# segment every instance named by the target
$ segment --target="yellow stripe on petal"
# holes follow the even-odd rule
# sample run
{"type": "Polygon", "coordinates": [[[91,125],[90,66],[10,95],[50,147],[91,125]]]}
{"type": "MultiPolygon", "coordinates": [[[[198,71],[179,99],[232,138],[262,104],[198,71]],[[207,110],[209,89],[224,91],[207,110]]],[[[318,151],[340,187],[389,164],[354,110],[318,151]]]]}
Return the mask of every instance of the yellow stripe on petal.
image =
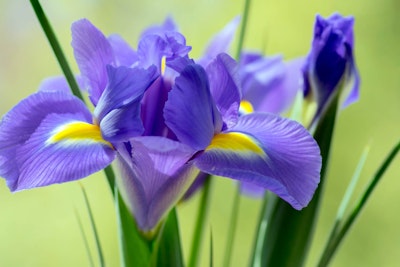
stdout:
{"type": "Polygon", "coordinates": [[[228,150],[240,152],[245,153],[255,153],[259,155],[265,155],[265,154],[262,148],[258,146],[256,142],[252,138],[247,135],[237,132],[230,132],[228,133],[221,133],[214,136],[212,140],[210,145],[206,149],[206,151],[213,149],[228,150]]]}
{"type": "Polygon", "coordinates": [[[166,58],[164,55],[161,59],[161,75],[164,75],[166,67],[166,58]]]}
{"type": "Polygon", "coordinates": [[[239,112],[242,114],[246,114],[254,112],[254,109],[252,105],[249,101],[243,100],[240,103],[239,112]]]}
{"type": "Polygon", "coordinates": [[[88,123],[82,122],[73,122],[61,126],[55,129],[54,134],[48,139],[46,143],[50,144],[65,141],[78,142],[82,141],[87,142],[103,143],[111,147],[112,147],[111,143],[103,139],[99,126],[88,123]]]}

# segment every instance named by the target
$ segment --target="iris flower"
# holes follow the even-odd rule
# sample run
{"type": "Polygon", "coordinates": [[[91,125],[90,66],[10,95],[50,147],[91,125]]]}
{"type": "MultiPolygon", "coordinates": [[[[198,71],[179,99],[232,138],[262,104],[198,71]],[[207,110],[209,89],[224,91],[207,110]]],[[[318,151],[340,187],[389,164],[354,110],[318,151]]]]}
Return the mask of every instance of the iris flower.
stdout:
{"type": "Polygon", "coordinates": [[[306,206],[310,200],[319,182],[319,174],[321,166],[321,158],[318,145],[305,128],[296,122],[280,117],[271,113],[255,113],[239,116],[241,97],[238,78],[238,67],[235,61],[226,54],[221,54],[213,62],[209,64],[206,71],[200,65],[192,64],[187,66],[176,80],[165,106],[164,114],[167,126],[176,134],[178,140],[197,151],[192,161],[201,171],[214,175],[223,176],[260,186],[273,192],[288,202],[296,209],[300,209],[306,206]]]}

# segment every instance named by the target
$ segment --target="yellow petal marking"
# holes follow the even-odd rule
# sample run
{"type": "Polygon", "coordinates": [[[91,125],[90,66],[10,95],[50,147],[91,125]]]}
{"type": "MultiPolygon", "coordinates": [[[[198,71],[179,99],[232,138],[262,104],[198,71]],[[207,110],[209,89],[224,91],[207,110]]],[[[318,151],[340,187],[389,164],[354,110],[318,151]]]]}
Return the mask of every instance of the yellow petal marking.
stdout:
{"type": "Polygon", "coordinates": [[[240,106],[239,109],[240,113],[245,114],[252,113],[254,110],[252,105],[249,101],[243,100],[240,102],[240,106]]]}
{"type": "Polygon", "coordinates": [[[259,155],[265,155],[265,154],[262,148],[258,146],[256,142],[249,136],[242,133],[236,132],[230,132],[228,133],[221,133],[214,136],[212,140],[210,145],[206,149],[206,151],[213,149],[231,150],[245,153],[248,152],[255,153],[259,155]]]}
{"type": "Polygon", "coordinates": [[[54,130],[54,134],[48,139],[46,143],[54,143],[64,141],[89,141],[99,143],[97,142],[103,143],[111,147],[112,147],[111,143],[103,139],[99,126],[88,123],[82,122],[72,122],[61,126],[54,130]]]}
{"type": "Polygon", "coordinates": [[[164,55],[161,60],[161,75],[164,75],[166,67],[166,58],[164,55]]]}

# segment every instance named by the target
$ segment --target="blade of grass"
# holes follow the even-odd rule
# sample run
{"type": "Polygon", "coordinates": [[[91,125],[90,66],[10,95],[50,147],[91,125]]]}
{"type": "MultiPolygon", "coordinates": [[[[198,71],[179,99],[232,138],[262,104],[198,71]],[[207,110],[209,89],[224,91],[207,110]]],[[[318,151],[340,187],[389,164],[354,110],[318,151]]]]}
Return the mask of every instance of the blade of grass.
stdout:
{"type": "Polygon", "coordinates": [[[212,177],[208,176],[205,180],[202,191],[201,199],[200,199],[196,223],[194,230],[193,238],[190,253],[189,262],[188,267],[196,267],[198,264],[198,259],[201,247],[203,233],[204,233],[205,222],[207,217],[211,195],[211,183],[212,177]]]}
{"type": "Polygon", "coordinates": [[[59,64],[64,74],[72,92],[75,96],[79,98],[84,102],[85,102],[79,88],[72,71],[63,52],[55,34],[38,0],[30,0],[30,2],[45,34],[51,46],[59,64]]]}
{"type": "Polygon", "coordinates": [[[98,233],[94,219],[91,207],[87,196],[86,191],[81,183],[78,183],[80,186],[84,199],[85,203],[88,213],[94,237],[96,242],[96,246],[99,259],[99,266],[105,266],[104,259],[104,258],[98,233]]]}
{"type": "Polygon", "coordinates": [[[243,16],[241,26],[240,33],[239,37],[238,44],[235,56],[236,60],[240,61],[240,56],[242,51],[245,37],[246,30],[248,19],[249,12],[251,4],[251,0],[246,0],[243,12],[243,16]]]}
{"type": "Polygon", "coordinates": [[[79,215],[76,209],[75,210],[75,215],[78,223],[82,238],[83,238],[84,243],[88,258],[89,262],[91,267],[94,267],[94,261],[92,256],[90,250],[88,242],[87,237],[83,228],[83,226],[79,215]]]}
{"type": "Polygon", "coordinates": [[[213,258],[214,260],[213,251],[213,242],[212,229],[210,229],[210,259],[209,266],[212,267],[214,266],[214,262],[213,264],[214,261],[213,258]]]}
{"type": "Polygon", "coordinates": [[[337,233],[338,228],[339,226],[342,222],[344,214],[345,211],[348,206],[350,199],[353,194],[355,187],[358,182],[361,172],[365,164],[370,148],[368,145],[364,150],[360,159],[357,165],[356,169],[343,197],[336,216],[334,225],[331,231],[330,235],[328,239],[327,244],[329,244],[331,240],[337,233]]]}
{"type": "Polygon", "coordinates": [[[231,214],[230,219],[230,224],[228,230],[227,236],[226,247],[224,258],[224,262],[223,266],[230,266],[230,262],[232,255],[232,250],[234,245],[236,229],[240,205],[241,192],[240,191],[240,186],[241,185],[237,184],[233,202],[231,214]]]}
{"type": "Polygon", "coordinates": [[[337,232],[337,233],[328,243],[324,252],[318,264],[319,267],[327,266],[339,246],[357,217],[358,217],[362,209],[365,205],[370,196],[385,172],[392,162],[400,149],[400,141],[392,150],[387,157],[374,176],[368,185],[366,189],[353,210],[345,222],[343,222],[343,226],[337,232]]]}

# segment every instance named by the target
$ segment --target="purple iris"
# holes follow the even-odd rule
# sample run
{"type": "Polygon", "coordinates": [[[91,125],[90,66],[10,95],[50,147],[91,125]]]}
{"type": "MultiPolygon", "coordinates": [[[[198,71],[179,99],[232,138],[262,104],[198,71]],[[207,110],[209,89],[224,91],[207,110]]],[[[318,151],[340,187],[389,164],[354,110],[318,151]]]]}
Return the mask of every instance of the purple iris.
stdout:
{"type": "Polygon", "coordinates": [[[315,117],[318,117],[336,91],[337,93],[340,88],[347,87],[349,92],[343,104],[346,106],[358,100],[359,94],[359,75],[354,61],[353,50],[354,41],[353,33],[354,17],[344,17],[339,14],[334,14],[326,19],[318,15],[316,18],[314,29],[314,36],[311,50],[306,60],[304,68],[304,74],[305,86],[304,91],[305,97],[313,97],[318,105],[315,117]]]}
{"type": "Polygon", "coordinates": [[[273,192],[288,202],[296,209],[300,209],[306,206],[310,200],[319,182],[319,174],[321,166],[321,158],[318,145],[306,129],[296,122],[280,117],[271,113],[255,113],[239,116],[241,97],[239,88],[238,67],[235,61],[226,54],[221,54],[214,61],[210,63],[205,71],[200,65],[192,64],[187,66],[176,80],[165,106],[164,114],[167,126],[176,134],[178,140],[197,151],[192,161],[201,171],[211,174],[228,177],[260,186],[273,192]]]}
{"type": "Polygon", "coordinates": [[[92,115],[83,102],[65,90],[64,82],[59,80],[50,81],[50,85],[60,84],[60,90],[45,83],[39,92],[29,96],[23,100],[4,116],[0,124],[0,176],[6,179],[7,184],[11,191],[15,191],[71,181],[85,177],[104,168],[112,162],[116,155],[114,144],[125,141],[142,133],[143,129],[139,114],[139,104],[145,90],[153,81],[156,77],[156,72],[154,67],[148,69],[138,68],[113,67],[107,66],[107,73],[108,81],[92,115]]]}

